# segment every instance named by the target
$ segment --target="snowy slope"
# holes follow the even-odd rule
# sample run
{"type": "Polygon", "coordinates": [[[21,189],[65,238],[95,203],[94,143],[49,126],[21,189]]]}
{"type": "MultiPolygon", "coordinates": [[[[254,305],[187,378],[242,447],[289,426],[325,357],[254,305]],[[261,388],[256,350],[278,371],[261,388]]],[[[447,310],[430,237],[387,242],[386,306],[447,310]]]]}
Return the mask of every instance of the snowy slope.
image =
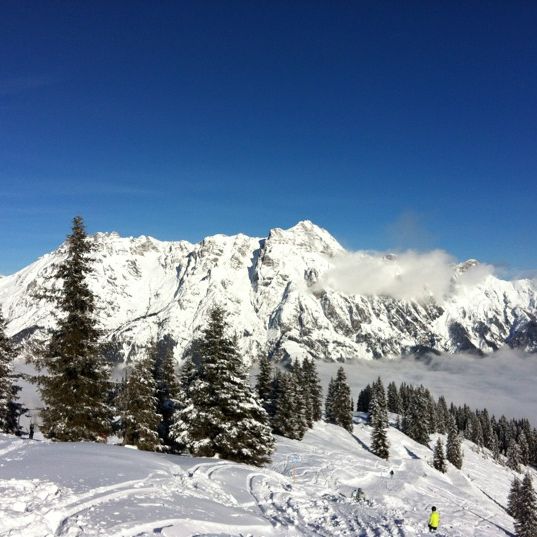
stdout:
{"type": "Polygon", "coordinates": [[[312,536],[330,537],[368,535],[418,536],[427,534],[426,521],[431,505],[436,505],[441,513],[441,535],[483,537],[513,534],[512,520],[503,509],[513,473],[496,464],[486,454],[474,451],[471,443],[464,443],[465,463],[461,472],[450,466],[445,476],[428,465],[433,453],[392,428],[389,433],[392,449],[391,461],[384,461],[369,453],[370,427],[357,422],[352,435],[337,426],[318,423],[301,442],[280,438],[271,468],[257,468],[216,459],[198,459],[141,452],[117,446],[84,443],[54,444],[0,436],[0,536],[25,537],[104,535],[110,537],[162,535],[166,537],[207,536],[312,536]],[[358,486],[364,490],[369,503],[357,505],[349,495],[358,486]]]}
{"type": "MultiPolygon", "coordinates": [[[[150,340],[171,336],[178,361],[205,320],[208,309],[217,302],[225,307],[247,358],[267,352],[277,359],[307,355],[326,360],[396,356],[408,351],[423,350],[490,352],[506,344],[531,351],[537,350],[537,288],[531,280],[503,281],[489,274],[472,285],[456,286],[458,276],[475,268],[475,261],[452,267],[454,291],[441,299],[421,301],[368,294],[354,294],[325,283],[325,277],[350,254],[326,231],[305,220],[288,230],[272,229],[267,238],[215,235],[195,244],[184,242],[163,242],[149,237],[123,238],[114,233],[95,235],[94,271],[90,284],[98,299],[100,323],[108,343],[109,357],[121,361],[136,356],[150,340]]],[[[46,336],[46,330],[54,324],[50,303],[38,297],[38,293],[57,285],[51,277],[66,251],[63,246],[19,272],[0,279],[0,303],[8,324],[8,334],[20,341],[46,336]]],[[[385,256],[379,261],[382,266],[397,268],[398,256],[385,256]]],[[[372,260],[371,254],[361,253],[351,259],[372,260]]]]}

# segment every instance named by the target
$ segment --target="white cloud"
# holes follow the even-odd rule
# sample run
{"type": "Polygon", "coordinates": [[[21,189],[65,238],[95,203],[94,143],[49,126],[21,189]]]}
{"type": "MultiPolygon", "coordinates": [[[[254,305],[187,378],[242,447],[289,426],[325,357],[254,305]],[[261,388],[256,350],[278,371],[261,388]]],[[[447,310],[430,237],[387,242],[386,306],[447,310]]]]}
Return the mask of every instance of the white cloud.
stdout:
{"type": "MultiPolygon", "coordinates": [[[[481,358],[463,354],[435,356],[423,358],[408,357],[395,360],[361,360],[344,365],[355,401],[361,389],[381,375],[385,385],[394,380],[398,386],[402,381],[416,385],[422,384],[430,389],[436,398],[443,394],[448,402],[452,401],[457,404],[467,404],[472,408],[482,409],[486,407],[493,414],[519,418],[526,417],[537,427],[537,390],[535,390],[535,379],[537,375],[537,356],[504,349],[481,358]]],[[[324,381],[328,381],[342,364],[320,363],[319,367],[324,381]]]]}
{"type": "MultiPolygon", "coordinates": [[[[453,277],[455,273],[456,262],[454,258],[442,250],[435,250],[423,253],[407,251],[397,255],[388,255],[380,253],[357,252],[346,254],[335,259],[334,268],[321,275],[320,279],[316,286],[316,290],[328,288],[350,295],[385,295],[400,299],[424,299],[432,297],[439,301],[455,290],[453,286],[453,277]]],[[[457,276],[457,285],[474,285],[480,282],[488,275],[492,273],[492,269],[489,265],[476,264],[457,276]]]]}

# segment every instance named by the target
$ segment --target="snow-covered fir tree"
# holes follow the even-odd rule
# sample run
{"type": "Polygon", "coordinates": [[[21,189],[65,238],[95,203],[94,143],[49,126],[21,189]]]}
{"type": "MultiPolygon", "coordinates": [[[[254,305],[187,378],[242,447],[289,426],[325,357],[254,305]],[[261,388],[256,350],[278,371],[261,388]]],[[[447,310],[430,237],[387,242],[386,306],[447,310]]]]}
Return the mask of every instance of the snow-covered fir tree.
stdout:
{"type": "Polygon", "coordinates": [[[446,461],[444,452],[444,448],[441,440],[438,438],[433,451],[433,464],[434,468],[443,473],[446,473],[447,469],[446,461]]]}
{"type": "Polygon", "coordinates": [[[275,389],[274,393],[275,409],[274,417],[272,421],[274,433],[279,435],[298,440],[302,439],[307,428],[305,417],[304,408],[299,399],[300,394],[297,389],[296,380],[292,373],[279,371],[276,375],[274,383],[275,389]]]}
{"type": "Polygon", "coordinates": [[[518,514],[517,509],[520,495],[521,485],[519,478],[515,476],[512,482],[509,493],[507,502],[507,506],[508,512],[514,519],[518,519],[518,514]]]}
{"type": "Polygon", "coordinates": [[[18,394],[21,388],[16,382],[22,376],[14,374],[12,365],[16,354],[15,346],[7,336],[5,330],[7,324],[2,314],[2,309],[0,305],[0,431],[11,434],[19,435],[23,432],[20,423],[20,418],[28,409],[23,405],[19,399],[18,394]]]}
{"type": "Polygon", "coordinates": [[[427,422],[428,430],[430,434],[437,432],[437,404],[429,390],[425,388],[425,392],[427,399],[427,422]]]}
{"type": "Polygon", "coordinates": [[[475,413],[472,413],[471,417],[472,427],[472,432],[470,440],[480,447],[484,446],[484,438],[482,426],[481,421],[475,413]]]}
{"type": "Polygon", "coordinates": [[[448,433],[446,445],[446,459],[458,469],[462,469],[463,460],[463,456],[461,442],[456,422],[454,417],[450,415],[448,426],[448,433]]]}
{"type": "Polygon", "coordinates": [[[360,391],[357,402],[356,410],[359,412],[369,412],[369,406],[371,401],[372,395],[372,387],[368,384],[364,389],[360,391]]]}
{"type": "Polygon", "coordinates": [[[189,388],[198,376],[199,368],[190,354],[184,361],[180,369],[179,374],[179,384],[183,395],[181,400],[183,407],[187,405],[186,404],[185,396],[188,392],[189,388]]]}
{"type": "Polygon", "coordinates": [[[171,452],[179,452],[179,447],[169,434],[173,423],[175,411],[185,406],[183,400],[184,396],[175,368],[173,352],[173,343],[169,337],[164,337],[161,341],[150,345],[150,351],[154,360],[154,374],[157,388],[156,393],[158,401],[158,412],[161,416],[161,421],[158,428],[159,435],[167,450],[171,452]]]}
{"type": "Polygon", "coordinates": [[[0,305],[0,430],[6,432],[10,429],[9,424],[10,405],[14,395],[14,389],[13,382],[11,377],[12,363],[15,354],[13,346],[5,332],[6,324],[0,305]]]}
{"type": "Polygon", "coordinates": [[[373,429],[371,447],[372,452],[382,459],[389,459],[389,442],[387,437],[388,423],[388,417],[386,395],[380,376],[373,386],[373,395],[370,406],[370,422],[373,429]]]}
{"type": "Polygon", "coordinates": [[[64,441],[77,441],[84,440],[103,441],[110,430],[111,409],[108,403],[108,397],[111,386],[109,380],[109,370],[99,347],[99,331],[96,326],[94,297],[85,280],[91,271],[91,256],[92,244],[86,235],[82,217],[74,217],[72,231],[67,238],[67,248],[66,257],[56,271],[55,278],[64,284],[54,299],[59,311],[56,328],[53,332],[45,352],[37,365],[46,370],[38,379],[44,407],[41,413],[42,421],[41,429],[48,438],[64,441]]]}
{"type": "Polygon", "coordinates": [[[333,404],[335,392],[335,379],[331,378],[328,385],[327,394],[325,401],[325,411],[324,416],[325,420],[329,423],[333,423],[333,404]]]}
{"type": "Polygon", "coordinates": [[[506,457],[507,457],[506,461],[506,465],[511,469],[519,473],[521,469],[521,453],[520,448],[518,444],[514,438],[512,438],[509,444],[507,451],[506,457]]]}
{"type": "Polygon", "coordinates": [[[520,462],[524,465],[528,465],[530,461],[530,447],[527,438],[526,434],[522,431],[518,438],[518,444],[520,452],[520,462]]]}
{"type": "Polygon", "coordinates": [[[188,388],[186,407],[178,412],[177,420],[172,429],[172,435],[180,444],[184,444],[194,456],[218,456],[222,458],[250,464],[260,465],[269,461],[274,445],[268,416],[250,386],[248,376],[238,351],[236,339],[228,336],[224,309],[216,307],[211,311],[208,325],[204,330],[197,349],[201,361],[199,370],[188,388]]]}
{"type": "Polygon", "coordinates": [[[489,450],[494,451],[494,444],[497,443],[491,420],[488,412],[486,408],[479,414],[479,418],[481,422],[483,435],[484,446],[489,450]]]}
{"type": "Polygon", "coordinates": [[[136,362],[127,376],[126,385],[123,395],[123,414],[124,444],[136,446],[140,449],[148,451],[157,451],[163,447],[158,432],[158,427],[162,417],[158,410],[157,383],[154,376],[155,364],[155,345],[149,348],[146,356],[136,362]]]}
{"type": "Polygon", "coordinates": [[[312,413],[312,401],[309,387],[305,381],[302,366],[298,361],[295,361],[291,368],[292,389],[294,406],[294,411],[297,433],[301,440],[307,429],[313,427],[313,421],[311,417],[312,413]]]}
{"type": "Polygon", "coordinates": [[[257,394],[261,402],[263,407],[269,416],[273,416],[274,412],[273,391],[273,380],[272,367],[269,357],[263,354],[259,361],[259,372],[257,376],[256,389],[257,394]]]}
{"type": "Polygon", "coordinates": [[[446,401],[444,396],[440,396],[437,403],[436,408],[436,414],[435,418],[436,424],[436,432],[442,434],[446,434],[449,421],[449,413],[446,401]]]}
{"type": "Polygon", "coordinates": [[[308,388],[310,400],[308,422],[312,423],[321,420],[322,416],[322,388],[320,380],[314,360],[306,358],[302,363],[303,379],[305,384],[308,388]]]}
{"type": "Polygon", "coordinates": [[[533,486],[530,474],[526,473],[520,486],[520,488],[515,500],[516,506],[514,507],[515,519],[515,530],[518,537],[537,537],[537,498],[533,486]]]}
{"type": "Polygon", "coordinates": [[[387,403],[388,411],[393,413],[400,414],[402,413],[402,402],[396,385],[393,381],[388,384],[387,390],[387,403]]]}
{"type": "Polygon", "coordinates": [[[333,423],[342,427],[351,432],[353,427],[352,417],[351,398],[350,388],[347,382],[347,378],[343,367],[339,367],[336,377],[333,382],[331,394],[329,385],[329,393],[327,397],[327,409],[328,407],[328,397],[330,397],[329,413],[328,422],[333,423]]]}
{"type": "Polygon", "coordinates": [[[403,432],[411,438],[424,445],[428,445],[430,428],[429,420],[430,414],[430,399],[428,391],[422,386],[413,390],[409,400],[408,408],[405,414],[403,424],[403,432]]]}

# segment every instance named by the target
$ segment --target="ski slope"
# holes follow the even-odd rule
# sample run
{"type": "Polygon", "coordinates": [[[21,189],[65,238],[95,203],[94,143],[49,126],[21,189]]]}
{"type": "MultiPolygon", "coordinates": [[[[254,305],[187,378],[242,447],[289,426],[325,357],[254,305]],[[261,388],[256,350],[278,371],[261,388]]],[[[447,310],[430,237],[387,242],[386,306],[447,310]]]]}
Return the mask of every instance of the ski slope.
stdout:
{"type": "Polygon", "coordinates": [[[369,452],[370,428],[357,417],[353,435],[336,426],[319,423],[300,442],[279,437],[271,467],[258,468],[216,459],[205,459],[142,452],[120,446],[85,443],[50,443],[0,435],[0,535],[14,537],[76,537],[80,536],[141,537],[160,535],[165,537],[296,536],[319,536],[323,537],[383,535],[416,536],[428,534],[426,521],[432,504],[436,505],[441,515],[441,527],[438,535],[483,537],[513,534],[512,518],[504,510],[513,472],[496,464],[487,453],[479,453],[473,444],[464,442],[465,462],[461,472],[451,466],[445,475],[431,468],[432,450],[416,443],[395,429],[390,428],[391,459],[384,462],[369,452]],[[365,492],[366,502],[357,503],[351,499],[352,491],[359,487],[365,492]]]}

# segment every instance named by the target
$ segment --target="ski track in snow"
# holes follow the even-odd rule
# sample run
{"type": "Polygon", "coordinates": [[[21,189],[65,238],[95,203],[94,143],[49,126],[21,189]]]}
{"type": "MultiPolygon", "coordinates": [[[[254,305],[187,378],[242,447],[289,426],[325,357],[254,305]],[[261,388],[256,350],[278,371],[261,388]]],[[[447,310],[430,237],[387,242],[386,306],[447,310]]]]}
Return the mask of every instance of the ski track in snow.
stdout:
{"type": "Polygon", "coordinates": [[[512,520],[505,511],[505,501],[513,474],[469,443],[465,443],[465,463],[461,472],[451,467],[447,474],[440,474],[429,465],[433,453],[428,447],[417,444],[394,429],[390,429],[391,457],[389,461],[379,459],[369,452],[370,427],[356,422],[352,435],[335,426],[318,423],[302,442],[280,438],[270,468],[257,468],[227,461],[154,454],[95,444],[50,444],[0,436],[0,537],[79,537],[92,536],[115,537],[270,537],[277,536],[300,537],[380,536],[415,537],[429,535],[426,522],[431,505],[438,505],[441,515],[440,537],[495,536],[513,536],[512,520]],[[351,492],[359,487],[365,492],[368,501],[357,503],[350,499],[351,492]]]}

